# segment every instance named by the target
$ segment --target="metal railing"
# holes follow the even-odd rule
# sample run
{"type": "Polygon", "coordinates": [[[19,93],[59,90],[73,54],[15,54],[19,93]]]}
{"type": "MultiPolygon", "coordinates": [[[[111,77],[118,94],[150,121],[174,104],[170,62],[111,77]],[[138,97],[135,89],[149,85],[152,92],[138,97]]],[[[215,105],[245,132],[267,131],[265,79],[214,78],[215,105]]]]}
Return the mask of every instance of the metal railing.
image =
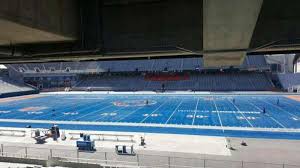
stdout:
{"type": "Polygon", "coordinates": [[[118,155],[113,152],[103,152],[99,151],[93,152],[80,152],[74,148],[74,149],[52,149],[41,147],[42,148],[32,147],[16,146],[0,144],[0,157],[8,157],[23,158],[43,160],[48,160],[52,158],[55,158],[61,161],[79,163],[98,164],[104,167],[141,168],[299,168],[300,165],[295,165],[270,163],[248,162],[243,161],[221,160],[217,160],[201,158],[193,158],[175,157],[155,155],[141,154],[137,154],[134,156],[128,156],[118,155]]]}

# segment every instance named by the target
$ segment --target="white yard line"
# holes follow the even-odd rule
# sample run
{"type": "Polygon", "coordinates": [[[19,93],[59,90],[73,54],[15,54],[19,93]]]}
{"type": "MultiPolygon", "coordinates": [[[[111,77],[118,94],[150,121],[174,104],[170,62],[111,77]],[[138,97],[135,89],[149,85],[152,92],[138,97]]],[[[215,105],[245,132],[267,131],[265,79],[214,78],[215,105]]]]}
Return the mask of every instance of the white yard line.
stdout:
{"type": "MultiPolygon", "coordinates": [[[[101,118],[97,118],[93,120],[92,121],[92,122],[96,122],[101,119],[106,117],[108,116],[103,115],[105,116],[99,117],[101,118]]],[[[122,107],[122,108],[115,110],[109,113],[115,113],[126,108],[127,107],[122,107]]]]}
{"type": "MultiPolygon", "coordinates": [[[[78,110],[74,110],[74,112],[77,112],[85,110],[92,108],[99,107],[97,106],[102,106],[103,104],[108,102],[108,100],[105,101],[98,104],[96,102],[95,104],[90,106],[84,107],[78,110]]],[[[56,118],[54,119],[58,119],[63,117],[66,115],[62,115],[56,118]]]]}
{"type": "Polygon", "coordinates": [[[85,117],[91,114],[96,113],[100,111],[109,107],[113,106],[114,105],[110,105],[106,106],[100,109],[86,114],[76,118],[73,120],[77,120],[85,117]]]}
{"type": "Polygon", "coordinates": [[[299,116],[293,114],[280,107],[273,105],[273,104],[263,100],[259,99],[259,100],[264,102],[275,107],[275,108],[279,109],[284,112],[287,113],[296,118],[299,119],[299,116]]]}
{"type": "Polygon", "coordinates": [[[170,116],[165,123],[166,125],[172,117],[178,109],[182,103],[183,102],[183,98],[179,104],[178,104],[176,108],[170,116]]]}
{"type": "Polygon", "coordinates": [[[120,122],[122,120],[126,118],[130,115],[145,107],[146,106],[141,106],[143,107],[140,107],[133,111],[122,117],[115,122],[120,122]]]}
{"type": "Polygon", "coordinates": [[[143,122],[148,118],[155,112],[158,110],[160,109],[158,108],[160,108],[169,100],[167,100],[163,103],[157,108],[153,111],[146,117],[141,121],[139,122],[142,123],[143,122]]]}
{"type": "Polygon", "coordinates": [[[284,125],[271,116],[270,118],[275,122],[281,126],[281,127],[286,128],[284,125]]]}
{"type": "Polygon", "coordinates": [[[194,125],[195,118],[197,113],[197,110],[200,97],[199,99],[198,97],[197,102],[195,108],[195,112],[193,116],[192,125],[194,125]]]}
{"type": "MultiPolygon", "coordinates": [[[[63,101],[60,102],[57,102],[55,105],[55,107],[50,107],[53,109],[57,112],[56,110],[60,108],[64,108],[64,110],[69,109],[70,109],[71,112],[72,107],[73,109],[75,105],[76,107],[77,102],[74,101],[72,104],[72,101],[68,107],[65,107],[61,106],[67,104],[63,101]]],[[[52,111],[48,111],[48,113],[43,113],[45,114],[35,116],[30,119],[35,119],[44,117],[49,115],[50,117],[53,113],[52,111]]],[[[59,117],[65,116],[63,115],[59,117]]],[[[52,101],[51,103],[53,103],[52,101]]]]}
{"type": "Polygon", "coordinates": [[[241,113],[240,109],[233,103],[231,101],[227,99],[225,100],[229,101],[238,111],[237,112],[242,115],[244,119],[246,119],[247,122],[252,128],[253,126],[251,123],[246,117],[243,113],[241,113]]]}
{"type": "MultiPolygon", "coordinates": [[[[279,104],[283,101],[284,103],[294,107],[295,108],[299,111],[300,111],[300,108],[296,106],[295,105],[290,103],[290,102],[287,101],[289,100],[283,99],[282,98],[279,104]]],[[[291,100],[293,100],[292,98],[291,100]]],[[[294,99],[294,101],[295,101],[295,100],[294,99]]]]}
{"type": "MultiPolygon", "coordinates": [[[[284,128],[286,128],[284,125],[271,116],[269,117],[279,125],[284,128]]],[[[247,100],[246,99],[247,102],[257,109],[262,112],[263,110],[254,104],[247,100]]]]}
{"type": "Polygon", "coordinates": [[[216,105],[215,100],[213,97],[213,102],[218,115],[219,120],[221,127],[224,133],[224,130],[221,118],[219,112],[219,111],[216,105]]]}
{"type": "MultiPolygon", "coordinates": [[[[21,115],[19,110],[21,109],[17,109],[13,112],[9,114],[12,115],[13,115],[15,116],[10,119],[15,119],[25,117],[29,115],[28,112],[30,111],[23,112],[23,115],[22,113],[21,115]]],[[[30,108],[32,106],[36,107],[34,106],[45,106],[43,105],[45,100],[41,99],[37,101],[30,105],[29,104],[30,108]]],[[[40,115],[32,117],[30,117],[30,119],[34,119],[39,117],[43,117],[45,116],[50,115],[53,113],[51,112],[47,113],[44,113],[40,115]]],[[[22,105],[27,103],[28,105],[28,102],[24,102],[20,103],[16,102],[15,105],[17,106],[22,105]]],[[[49,107],[45,105],[47,108],[47,109],[44,110],[46,110],[49,109],[48,110],[52,108],[48,108],[49,107]]],[[[26,105],[23,107],[21,106],[20,108],[25,108],[26,106],[26,105]]],[[[59,105],[63,104],[65,103],[59,103],[59,105]]]]}

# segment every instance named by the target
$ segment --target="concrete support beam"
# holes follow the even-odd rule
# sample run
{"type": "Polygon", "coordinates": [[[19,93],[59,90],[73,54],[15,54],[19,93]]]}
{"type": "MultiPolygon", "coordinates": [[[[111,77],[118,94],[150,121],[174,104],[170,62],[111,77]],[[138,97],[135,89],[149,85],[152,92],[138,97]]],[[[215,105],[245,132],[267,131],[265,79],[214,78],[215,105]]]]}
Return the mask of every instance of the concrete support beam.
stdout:
{"type": "MultiPolygon", "coordinates": [[[[253,32],[262,6],[263,0],[203,0],[203,51],[216,50],[246,49],[249,47],[253,32]]],[[[207,67],[213,67],[228,66],[241,65],[246,52],[235,52],[233,53],[218,53],[204,54],[204,65],[207,67]]]]}
{"type": "Polygon", "coordinates": [[[202,0],[143,0],[106,0],[103,9],[103,36],[105,48],[109,51],[114,51],[118,52],[154,50],[161,48],[176,47],[176,46],[195,51],[202,51],[202,0]]]}
{"type": "Polygon", "coordinates": [[[77,4],[75,0],[50,0],[45,1],[35,0],[2,0],[0,7],[0,26],[1,24],[0,33],[0,45],[27,43],[49,42],[60,41],[68,41],[77,39],[78,17],[78,11],[77,4]]]}

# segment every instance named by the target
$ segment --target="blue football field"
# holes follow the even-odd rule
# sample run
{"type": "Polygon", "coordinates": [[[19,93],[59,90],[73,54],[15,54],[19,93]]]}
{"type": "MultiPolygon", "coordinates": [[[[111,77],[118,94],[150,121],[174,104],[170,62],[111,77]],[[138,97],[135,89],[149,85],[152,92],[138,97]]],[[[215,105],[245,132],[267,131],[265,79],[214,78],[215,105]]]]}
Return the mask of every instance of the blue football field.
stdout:
{"type": "Polygon", "coordinates": [[[300,139],[300,102],[283,95],[161,95],[126,95],[122,94],[118,95],[100,94],[45,94],[40,97],[4,102],[0,102],[0,126],[5,127],[24,127],[27,125],[34,127],[43,127],[48,128],[50,124],[57,123],[63,128],[70,129],[111,131],[143,132],[162,133],[190,134],[203,135],[244,137],[265,138],[300,139]]]}

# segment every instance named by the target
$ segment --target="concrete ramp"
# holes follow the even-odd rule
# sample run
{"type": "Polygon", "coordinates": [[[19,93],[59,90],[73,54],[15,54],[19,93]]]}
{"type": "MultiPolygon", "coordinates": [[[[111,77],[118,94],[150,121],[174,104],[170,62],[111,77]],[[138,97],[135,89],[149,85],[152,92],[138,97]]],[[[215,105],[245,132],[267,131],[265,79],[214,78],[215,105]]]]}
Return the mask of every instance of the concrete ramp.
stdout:
{"type": "Polygon", "coordinates": [[[263,1],[264,0],[203,0],[203,50],[209,52],[209,51],[220,50],[224,52],[213,53],[205,54],[203,55],[205,67],[215,67],[228,66],[241,65],[246,54],[246,51],[239,51],[235,52],[234,50],[244,49],[248,49],[249,47],[253,32],[260,12],[263,1]],[[231,52],[225,52],[226,51],[233,51],[231,52]]]}

